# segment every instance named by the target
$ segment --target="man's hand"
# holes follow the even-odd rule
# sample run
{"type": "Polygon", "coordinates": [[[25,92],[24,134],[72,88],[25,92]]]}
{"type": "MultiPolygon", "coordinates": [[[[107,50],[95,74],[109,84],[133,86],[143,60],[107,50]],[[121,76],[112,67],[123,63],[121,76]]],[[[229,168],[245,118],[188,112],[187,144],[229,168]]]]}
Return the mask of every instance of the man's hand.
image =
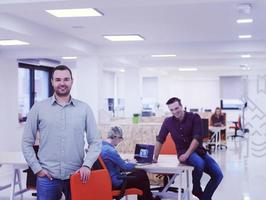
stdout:
{"type": "Polygon", "coordinates": [[[188,158],[190,156],[185,153],[181,155],[180,154],[179,158],[178,158],[181,163],[184,163],[188,158]]]}
{"type": "Polygon", "coordinates": [[[82,183],[86,183],[88,181],[91,171],[91,169],[90,168],[86,166],[83,166],[75,172],[78,173],[79,171],[80,175],[80,178],[82,182],[82,183]]]}
{"type": "Polygon", "coordinates": [[[51,181],[53,179],[51,175],[49,174],[47,170],[43,169],[41,171],[37,172],[37,176],[41,177],[45,177],[45,176],[49,178],[51,181]]]}

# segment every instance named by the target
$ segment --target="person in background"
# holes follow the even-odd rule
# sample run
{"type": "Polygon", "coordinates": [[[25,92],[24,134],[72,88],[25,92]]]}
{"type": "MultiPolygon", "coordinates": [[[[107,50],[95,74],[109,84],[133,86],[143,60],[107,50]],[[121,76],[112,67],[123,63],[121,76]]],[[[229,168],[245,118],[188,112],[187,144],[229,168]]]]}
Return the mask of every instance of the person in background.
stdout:
{"type": "Polygon", "coordinates": [[[117,126],[112,126],[108,132],[108,136],[106,140],[102,142],[102,150],[101,155],[104,162],[108,170],[111,177],[113,189],[121,189],[123,183],[123,179],[119,178],[122,174],[122,172],[131,172],[126,175],[133,178],[129,178],[126,183],[126,188],[137,188],[143,191],[143,196],[138,196],[138,200],[160,200],[160,198],[158,197],[153,198],[152,194],[150,190],[150,183],[147,175],[145,171],[140,169],[135,169],[136,163],[126,161],[122,159],[118,152],[115,148],[123,139],[123,132],[121,128],[117,126]]]}
{"type": "Polygon", "coordinates": [[[218,107],[216,107],[215,111],[212,115],[210,119],[210,126],[216,126],[220,127],[221,126],[225,126],[225,118],[221,111],[222,110],[218,107]]]}
{"type": "Polygon", "coordinates": [[[202,145],[202,134],[203,136],[201,117],[197,114],[193,113],[184,111],[180,99],[176,97],[171,97],[166,103],[169,109],[172,114],[172,116],[165,119],[162,125],[159,133],[156,139],[157,141],[155,147],[154,158],[154,162],[157,162],[162,145],[165,141],[168,134],[170,133],[173,140],[175,144],[178,156],[179,162],[190,165],[194,167],[192,174],[192,179],[193,185],[192,194],[197,197],[201,200],[211,200],[214,193],[223,178],[222,172],[219,166],[213,158],[210,157],[202,145]],[[201,179],[204,171],[206,173],[210,176],[210,179],[203,191],[201,184],[201,179]]]}
{"type": "Polygon", "coordinates": [[[73,82],[72,73],[68,66],[60,65],[54,68],[51,80],[54,91],[53,96],[47,99],[34,104],[28,115],[22,139],[22,150],[25,158],[29,166],[37,176],[37,180],[36,187],[38,200],[59,200],[63,193],[66,200],[71,200],[70,187],[70,183],[69,179],[71,174],[79,172],[81,180],[85,183],[89,178],[92,166],[98,157],[101,151],[101,141],[100,137],[91,108],[85,103],[71,97],[70,93],[73,82]],[[38,131],[39,137],[39,143],[38,160],[33,148],[38,131]],[[84,142],[85,131],[88,145],[89,146],[87,154],[84,153],[85,141],[84,142]]]}

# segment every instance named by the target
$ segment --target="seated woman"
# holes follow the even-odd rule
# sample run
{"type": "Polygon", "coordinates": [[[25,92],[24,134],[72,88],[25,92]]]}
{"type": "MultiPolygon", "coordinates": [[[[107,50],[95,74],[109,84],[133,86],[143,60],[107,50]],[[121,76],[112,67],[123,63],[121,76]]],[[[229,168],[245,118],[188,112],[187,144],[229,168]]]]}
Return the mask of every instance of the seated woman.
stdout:
{"type": "MultiPolygon", "coordinates": [[[[210,119],[210,126],[219,127],[225,126],[226,125],[225,120],[225,115],[222,113],[220,108],[218,107],[216,107],[215,111],[212,115],[210,119]]],[[[222,139],[225,139],[225,130],[223,130],[221,131],[222,139]]],[[[213,133],[214,132],[210,131],[210,134],[213,135],[213,133]]]]}
{"type": "Polygon", "coordinates": [[[120,189],[123,184],[123,180],[118,178],[122,175],[121,171],[128,172],[127,176],[135,177],[127,180],[126,188],[132,188],[132,187],[140,189],[143,191],[143,196],[138,196],[138,200],[160,200],[160,198],[158,197],[153,198],[152,194],[150,190],[150,183],[147,175],[145,171],[140,169],[135,169],[136,164],[131,162],[127,162],[122,159],[119,154],[115,148],[123,139],[123,132],[121,128],[116,126],[110,128],[108,132],[108,138],[102,142],[102,150],[101,155],[104,162],[108,170],[112,180],[112,185],[114,189],[120,189]]]}
{"type": "Polygon", "coordinates": [[[221,113],[221,109],[218,107],[216,107],[214,115],[213,113],[210,120],[210,126],[225,126],[225,118],[223,114],[221,113]]]}

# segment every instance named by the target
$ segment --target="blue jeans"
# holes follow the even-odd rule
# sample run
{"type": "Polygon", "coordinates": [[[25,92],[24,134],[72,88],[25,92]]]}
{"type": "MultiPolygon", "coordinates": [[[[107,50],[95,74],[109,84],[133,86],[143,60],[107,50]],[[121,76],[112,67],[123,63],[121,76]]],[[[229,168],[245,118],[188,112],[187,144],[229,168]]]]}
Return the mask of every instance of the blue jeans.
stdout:
{"type": "Polygon", "coordinates": [[[194,169],[192,173],[193,190],[191,191],[194,193],[200,194],[202,193],[200,200],[211,200],[213,194],[217,188],[223,178],[223,176],[222,172],[220,168],[214,159],[210,157],[207,152],[205,155],[199,155],[195,152],[189,156],[189,157],[186,162],[186,164],[193,166],[194,166],[194,169]],[[200,181],[202,177],[204,171],[206,173],[210,176],[210,179],[205,188],[203,192],[201,186],[200,181]]]}
{"type": "Polygon", "coordinates": [[[51,180],[47,177],[37,177],[36,190],[37,188],[37,199],[40,200],[60,200],[62,196],[62,193],[64,193],[65,197],[66,200],[71,200],[70,186],[70,182],[68,178],[68,180],[64,180],[54,179],[51,180]]]}

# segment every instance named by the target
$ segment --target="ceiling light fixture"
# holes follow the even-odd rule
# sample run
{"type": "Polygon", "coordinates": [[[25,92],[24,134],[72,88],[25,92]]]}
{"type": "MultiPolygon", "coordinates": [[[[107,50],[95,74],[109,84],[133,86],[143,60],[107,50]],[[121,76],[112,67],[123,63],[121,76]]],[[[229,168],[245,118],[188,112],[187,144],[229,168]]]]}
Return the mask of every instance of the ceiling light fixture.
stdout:
{"type": "Polygon", "coordinates": [[[125,69],[120,69],[119,71],[123,73],[125,72],[125,69]]]}
{"type": "Polygon", "coordinates": [[[29,45],[29,43],[23,41],[17,40],[0,40],[0,45],[5,46],[20,45],[29,45]]]}
{"type": "Polygon", "coordinates": [[[133,34],[134,35],[108,35],[102,36],[106,39],[110,41],[116,42],[125,41],[141,41],[145,39],[142,36],[133,34]]]}
{"type": "Polygon", "coordinates": [[[239,24],[252,23],[253,21],[253,19],[249,18],[245,19],[238,19],[237,22],[239,24]]]}
{"type": "Polygon", "coordinates": [[[198,68],[193,68],[195,67],[191,68],[178,68],[179,71],[198,71],[198,68]]]}
{"type": "Polygon", "coordinates": [[[65,56],[61,58],[67,60],[72,60],[77,59],[77,56],[65,56]]]}
{"type": "Polygon", "coordinates": [[[159,54],[155,55],[151,55],[151,57],[159,58],[166,57],[176,57],[176,55],[174,54],[159,54]]]}
{"type": "Polygon", "coordinates": [[[47,10],[45,11],[52,15],[58,17],[89,17],[100,16],[104,15],[95,9],[91,8],[82,8],[78,9],[63,9],[51,10],[47,10]]]}
{"type": "Polygon", "coordinates": [[[245,54],[241,55],[241,58],[250,58],[252,56],[249,54],[245,54]]]}
{"type": "Polygon", "coordinates": [[[241,39],[248,39],[252,38],[252,35],[239,35],[238,38],[241,39]]]}

